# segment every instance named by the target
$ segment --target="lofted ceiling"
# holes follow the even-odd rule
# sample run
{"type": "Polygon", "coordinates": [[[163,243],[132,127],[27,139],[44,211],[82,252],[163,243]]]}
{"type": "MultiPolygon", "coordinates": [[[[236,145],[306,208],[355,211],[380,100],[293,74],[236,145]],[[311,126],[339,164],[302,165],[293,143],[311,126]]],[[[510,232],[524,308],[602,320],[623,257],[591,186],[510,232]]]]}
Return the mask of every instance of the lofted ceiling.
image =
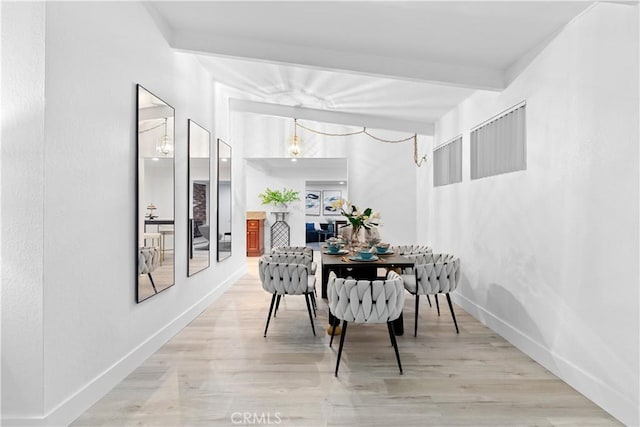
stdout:
{"type": "Polygon", "coordinates": [[[330,122],[431,134],[436,120],[476,90],[500,90],[569,22],[588,7],[592,2],[560,1],[420,1],[398,2],[360,1],[234,2],[226,1],[170,2],[148,2],[148,8],[171,47],[179,51],[196,54],[215,80],[248,93],[254,100],[237,103],[235,110],[330,122]]]}

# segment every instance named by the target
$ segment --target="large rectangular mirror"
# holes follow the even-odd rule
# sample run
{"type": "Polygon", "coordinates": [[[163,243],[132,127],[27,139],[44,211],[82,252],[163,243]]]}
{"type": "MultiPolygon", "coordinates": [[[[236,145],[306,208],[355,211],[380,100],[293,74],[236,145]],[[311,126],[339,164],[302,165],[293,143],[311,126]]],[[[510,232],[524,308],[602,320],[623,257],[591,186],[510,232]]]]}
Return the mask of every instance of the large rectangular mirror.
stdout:
{"type": "Polygon", "coordinates": [[[189,118],[188,123],[188,220],[188,228],[189,232],[188,241],[189,255],[187,273],[190,276],[210,266],[210,237],[211,233],[210,208],[210,135],[208,131],[189,118]]]}
{"type": "Polygon", "coordinates": [[[137,281],[136,296],[138,303],[170,287],[175,283],[174,256],[174,147],[175,143],[174,132],[175,111],[171,106],[138,84],[137,89],[137,228],[137,281]]]}
{"type": "Polygon", "coordinates": [[[217,220],[218,230],[217,260],[221,261],[231,256],[231,252],[232,236],[231,232],[232,228],[232,203],[231,180],[231,147],[226,143],[218,138],[218,166],[217,170],[218,174],[217,185],[218,183],[217,193],[218,207],[217,211],[218,221],[217,220]]]}

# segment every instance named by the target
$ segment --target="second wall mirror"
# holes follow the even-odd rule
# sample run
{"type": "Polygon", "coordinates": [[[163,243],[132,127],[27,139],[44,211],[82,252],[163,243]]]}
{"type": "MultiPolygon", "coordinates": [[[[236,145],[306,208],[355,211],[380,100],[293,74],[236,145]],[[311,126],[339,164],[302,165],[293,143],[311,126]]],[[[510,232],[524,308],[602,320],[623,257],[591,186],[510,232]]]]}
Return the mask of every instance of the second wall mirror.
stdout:
{"type": "Polygon", "coordinates": [[[218,186],[217,190],[218,208],[218,231],[217,260],[221,261],[231,256],[232,234],[232,219],[231,164],[231,147],[226,143],[218,138],[218,186]]]}
{"type": "Polygon", "coordinates": [[[210,264],[210,236],[215,234],[215,229],[211,231],[210,202],[210,135],[208,131],[189,118],[188,123],[188,217],[188,255],[187,274],[190,276],[207,268],[210,264]]]}

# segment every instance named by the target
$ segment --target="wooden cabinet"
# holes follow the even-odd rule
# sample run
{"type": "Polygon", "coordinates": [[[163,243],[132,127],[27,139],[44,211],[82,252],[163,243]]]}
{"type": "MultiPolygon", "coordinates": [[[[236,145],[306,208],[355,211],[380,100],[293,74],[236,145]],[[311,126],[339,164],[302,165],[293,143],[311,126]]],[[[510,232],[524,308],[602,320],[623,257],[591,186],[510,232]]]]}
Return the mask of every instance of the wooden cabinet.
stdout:
{"type": "Polygon", "coordinates": [[[264,252],[264,219],[246,219],[246,227],[247,229],[246,234],[247,256],[261,256],[264,252]]]}

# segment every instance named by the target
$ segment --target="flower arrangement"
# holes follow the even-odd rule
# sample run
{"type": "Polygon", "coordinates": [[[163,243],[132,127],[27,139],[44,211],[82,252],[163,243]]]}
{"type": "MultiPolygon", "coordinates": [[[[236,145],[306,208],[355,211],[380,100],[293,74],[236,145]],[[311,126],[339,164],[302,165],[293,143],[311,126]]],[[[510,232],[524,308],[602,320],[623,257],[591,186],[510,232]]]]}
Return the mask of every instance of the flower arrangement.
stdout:
{"type": "Polygon", "coordinates": [[[349,222],[352,226],[352,237],[357,240],[359,233],[362,228],[369,230],[373,228],[376,228],[381,224],[380,219],[380,214],[377,212],[373,212],[371,208],[367,208],[362,212],[354,205],[349,201],[343,199],[339,199],[331,205],[336,209],[340,211],[343,216],[346,217],[349,222]]]}
{"type": "Polygon", "coordinates": [[[290,202],[300,200],[299,196],[299,192],[291,189],[283,188],[283,191],[277,190],[271,190],[268,186],[263,193],[259,194],[262,204],[272,204],[275,206],[282,206],[286,207],[290,202]]]}

